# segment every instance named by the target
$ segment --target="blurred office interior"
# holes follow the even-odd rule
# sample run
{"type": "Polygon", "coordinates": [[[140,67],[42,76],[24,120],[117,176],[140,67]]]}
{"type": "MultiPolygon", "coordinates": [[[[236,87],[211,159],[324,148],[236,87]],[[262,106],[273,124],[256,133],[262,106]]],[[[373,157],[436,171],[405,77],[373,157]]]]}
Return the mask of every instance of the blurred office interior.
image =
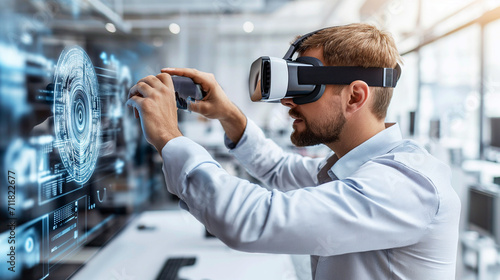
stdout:
{"type": "MultiPolygon", "coordinates": [[[[462,202],[459,253],[457,257],[457,279],[500,280],[500,52],[500,0],[154,0],[1,0],[0,19],[0,165],[4,170],[17,169],[18,238],[24,245],[24,251],[18,254],[18,274],[7,273],[8,264],[2,261],[0,275],[1,279],[58,279],[88,273],[84,268],[128,229],[144,212],[181,211],[175,198],[166,192],[161,159],[143,138],[139,124],[125,104],[128,89],[142,77],[158,74],[163,67],[189,67],[213,73],[231,100],[263,129],[267,135],[286,149],[313,157],[325,157],[329,151],[325,146],[295,148],[288,139],[293,127],[287,108],[280,104],[252,103],[247,90],[250,64],[261,55],[282,57],[296,36],[325,27],[364,21],[391,32],[403,57],[402,74],[387,115],[387,122],[399,122],[404,137],[415,139],[452,168],[453,185],[462,202]],[[101,94],[101,139],[96,166],[89,181],[79,184],[67,180],[53,127],[54,79],[62,51],[73,46],[80,46],[94,66],[101,94]],[[46,225],[67,205],[77,205],[71,217],[88,221],[72,237],[72,243],[62,243],[49,252],[43,252],[60,236],[46,225]]],[[[223,131],[219,123],[186,111],[179,111],[180,128],[184,135],[203,145],[227,171],[239,177],[254,180],[229,154],[223,142],[223,131]]],[[[282,279],[310,279],[306,256],[291,256],[290,263],[295,270],[282,279]]],[[[1,201],[0,247],[3,256],[8,236],[6,201],[1,201]]],[[[151,269],[160,269],[161,261],[156,261],[151,269]]],[[[7,181],[7,174],[1,174],[0,179],[7,181]]],[[[113,279],[121,279],[118,270],[113,279]]],[[[2,186],[2,196],[8,191],[2,186]]]]}

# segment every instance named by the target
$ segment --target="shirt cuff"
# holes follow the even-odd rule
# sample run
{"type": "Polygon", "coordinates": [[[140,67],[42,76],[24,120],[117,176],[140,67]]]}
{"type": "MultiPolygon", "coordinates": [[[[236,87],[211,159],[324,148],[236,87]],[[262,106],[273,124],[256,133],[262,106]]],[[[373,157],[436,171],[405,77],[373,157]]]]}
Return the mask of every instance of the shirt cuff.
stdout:
{"type": "Polygon", "coordinates": [[[247,137],[244,137],[248,134],[249,124],[250,121],[247,117],[247,124],[245,128],[244,132],[239,142],[236,144],[226,135],[228,134],[224,134],[224,143],[227,148],[231,150],[232,149],[236,148],[242,141],[246,141],[243,139],[247,137]]]}
{"type": "Polygon", "coordinates": [[[251,120],[247,118],[247,125],[243,134],[239,142],[235,144],[225,135],[224,143],[229,150],[229,153],[236,157],[236,158],[242,162],[247,162],[252,160],[256,156],[255,149],[262,141],[266,141],[266,138],[262,130],[251,120]]]}
{"type": "Polygon", "coordinates": [[[228,136],[224,133],[224,143],[227,148],[231,150],[235,149],[240,150],[242,146],[243,147],[246,146],[246,143],[261,135],[262,133],[262,137],[264,135],[260,128],[251,120],[247,118],[247,124],[243,134],[239,142],[236,144],[230,140],[228,136]]]}
{"type": "Polygon", "coordinates": [[[182,200],[184,199],[183,195],[185,186],[185,181],[191,172],[199,166],[206,163],[215,165],[221,167],[204,148],[187,137],[182,136],[170,140],[163,148],[161,152],[163,160],[163,170],[167,186],[167,190],[171,193],[177,195],[182,200]]]}

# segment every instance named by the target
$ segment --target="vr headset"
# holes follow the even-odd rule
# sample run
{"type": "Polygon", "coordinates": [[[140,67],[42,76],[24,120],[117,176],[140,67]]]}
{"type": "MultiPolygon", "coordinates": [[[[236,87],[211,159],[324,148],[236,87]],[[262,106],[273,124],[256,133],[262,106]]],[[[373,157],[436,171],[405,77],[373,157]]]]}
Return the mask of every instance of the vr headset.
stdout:
{"type": "Polygon", "coordinates": [[[341,66],[323,66],[318,58],[302,56],[293,61],[292,57],[305,39],[322,30],[322,29],[307,34],[294,41],[282,59],[274,57],[262,56],[252,63],[249,78],[249,93],[252,101],[280,102],[278,101],[285,98],[293,98],[294,104],[304,104],[313,102],[319,99],[322,95],[327,84],[348,85],[354,81],[359,80],[366,82],[368,86],[381,87],[395,87],[401,74],[401,69],[399,64],[394,68],[361,67],[341,66]]]}

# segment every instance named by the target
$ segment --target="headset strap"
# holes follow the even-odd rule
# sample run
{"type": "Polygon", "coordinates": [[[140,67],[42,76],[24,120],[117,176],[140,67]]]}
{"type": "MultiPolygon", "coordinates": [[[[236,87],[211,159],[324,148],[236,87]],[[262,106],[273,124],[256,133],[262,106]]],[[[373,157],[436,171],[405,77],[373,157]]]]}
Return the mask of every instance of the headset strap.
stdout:
{"type": "MultiPolygon", "coordinates": [[[[317,85],[322,84],[349,84],[356,80],[364,80],[369,86],[382,87],[395,87],[400,77],[402,71],[398,63],[395,68],[375,68],[353,67],[322,66],[320,67],[298,67],[298,84],[313,84],[317,85]]],[[[303,35],[291,44],[283,59],[291,61],[293,56],[304,40],[322,30],[329,28],[327,27],[303,35]]]]}
{"type": "Polygon", "coordinates": [[[323,28],[306,34],[297,39],[297,40],[290,45],[290,47],[287,52],[284,56],[283,59],[286,60],[292,60],[292,57],[296,51],[300,46],[304,40],[311,36],[320,31],[329,28],[327,27],[328,28],[323,28]]]}
{"type": "Polygon", "coordinates": [[[298,83],[301,84],[317,85],[324,84],[330,84],[347,85],[357,80],[361,80],[365,82],[370,86],[377,87],[395,87],[401,74],[401,69],[399,64],[394,68],[361,67],[343,66],[315,66],[297,67],[298,83]]]}

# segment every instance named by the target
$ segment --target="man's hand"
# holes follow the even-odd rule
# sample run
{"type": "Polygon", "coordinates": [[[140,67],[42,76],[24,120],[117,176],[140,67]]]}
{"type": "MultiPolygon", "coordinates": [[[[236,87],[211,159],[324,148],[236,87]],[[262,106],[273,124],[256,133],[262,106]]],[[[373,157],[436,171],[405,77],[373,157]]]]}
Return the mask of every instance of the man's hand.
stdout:
{"type": "Polygon", "coordinates": [[[162,73],[155,76],[150,75],[142,79],[130,89],[128,97],[129,99],[126,104],[134,108],[136,118],[140,117],[142,129],[147,141],[155,147],[160,154],[166,143],[172,139],[182,135],[178,128],[177,111],[175,94],[171,77],[169,74],[162,73]]]}
{"type": "Polygon", "coordinates": [[[229,138],[234,144],[238,143],[246,127],[246,117],[235,104],[230,101],[216,80],[213,74],[202,72],[195,69],[181,68],[165,68],[160,71],[167,74],[189,77],[196,83],[201,85],[203,91],[207,93],[207,94],[203,100],[194,102],[189,105],[189,110],[196,112],[208,118],[219,120],[229,138]]]}

